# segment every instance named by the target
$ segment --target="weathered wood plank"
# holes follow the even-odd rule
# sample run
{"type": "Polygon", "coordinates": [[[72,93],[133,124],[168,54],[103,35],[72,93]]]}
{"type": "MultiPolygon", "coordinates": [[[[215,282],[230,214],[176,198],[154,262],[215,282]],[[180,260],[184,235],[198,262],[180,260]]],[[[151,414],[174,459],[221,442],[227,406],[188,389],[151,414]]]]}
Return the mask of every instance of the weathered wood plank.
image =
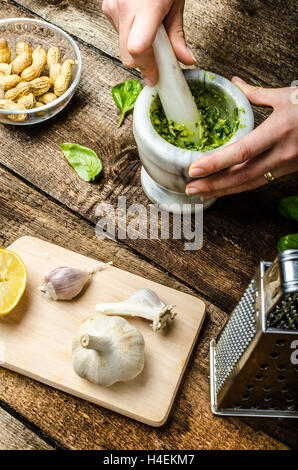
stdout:
{"type": "MultiPolygon", "coordinates": [[[[110,93],[111,85],[133,76],[87,46],[81,45],[84,64],[84,72],[78,92],[69,107],[54,119],[39,126],[17,129],[10,126],[2,126],[0,130],[1,162],[43,191],[95,223],[97,219],[95,213],[96,206],[103,201],[116,204],[118,195],[126,196],[128,204],[137,201],[148,206],[148,201],[140,187],[139,176],[139,162],[131,129],[131,115],[120,130],[116,129],[118,114],[110,93]],[[104,173],[95,184],[85,183],[71,170],[59,150],[61,142],[74,140],[94,148],[104,163],[104,173]]],[[[290,176],[271,186],[252,192],[221,199],[204,216],[204,248],[198,252],[186,252],[183,248],[183,241],[173,240],[125,240],[125,242],[187,283],[224,310],[230,311],[235,304],[253,274],[260,259],[272,259],[276,250],[276,243],[279,237],[294,230],[293,224],[283,220],[277,214],[276,207],[281,197],[296,193],[297,178],[290,176]]],[[[17,16],[19,10],[14,6],[5,4],[0,16],[17,16]]]]}
{"type": "Polygon", "coordinates": [[[29,429],[25,427],[22,423],[12,416],[7,412],[0,407],[0,450],[53,450],[54,448],[48,444],[42,439],[29,429]]]}
{"type": "MultiPolygon", "coordinates": [[[[168,423],[160,429],[154,429],[85,402],[8,371],[0,368],[0,399],[6,403],[62,446],[73,449],[255,449],[276,449],[287,448],[279,440],[298,447],[297,434],[287,426],[279,428],[277,423],[273,430],[267,424],[267,432],[276,438],[270,437],[262,430],[257,420],[250,420],[246,425],[242,420],[233,418],[223,419],[212,416],[209,403],[209,342],[220,330],[225,320],[225,314],[215,307],[207,303],[209,312],[179,391],[168,423]]],[[[37,236],[89,256],[96,257],[105,261],[113,260],[114,265],[180,290],[195,295],[194,291],[159,269],[148,263],[117,242],[108,240],[102,241],[97,240],[92,226],[42,195],[10,174],[1,170],[0,177],[0,234],[1,246],[6,246],[18,237],[25,235],[37,236]]]]}
{"type": "MultiPolygon", "coordinates": [[[[118,261],[121,259],[120,267],[125,268],[127,262],[127,268],[143,275],[148,270],[153,279],[163,282],[173,287],[189,290],[179,284],[176,280],[157,270],[135,256],[127,256],[127,250],[118,247],[120,246],[112,242],[102,242],[99,244],[90,234],[86,237],[89,229],[93,232],[93,228],[79,221],[67,212],[67,216],[60,218],[58,224],[57,219],[59,212],[54,204],[45,201],[41,202],[38,194],[26,187],[25,192],[20,191],[20,184],[12,185],[10,179],[8,185],[12,187],[12,191],[5,190],[4,193],[7,200],[4,210],[9,214],[9,224],[5,219],[5,245],[8,244],[16,237],[17,233],[22,234],[29,233],[33,235],[37,235],[59,243],[65,246],[70,247],[69,236],[73,244],[72,248],[87,254],[94,256],[100,245],[100,254],[102,257],[107,256],[107,260],[111,258],[103,248],[109,244],[109,248],[114,254],[118,261]],[[14,202],[12,208],[8,200],[18,192],[21,199],[14,202]],[[28,210],[28,204],[20,205],[20,201],[28,199],[35,209],[34,211],[28,210]],[[123,249],[123,258],[120,257],[123,249]],[[42,206],[45,210],[40,210],[42,206]],[[7,228],[10,224],[10,229],[7,228]]],[[[48,407],[52,408],[55,399],[59,392],[46,389],[42,393],[43,387],[39,384],[33,383],[29,380],[9,374],[5,372],[3,380],[7,385],[10,384],[9,390],[5,394],[7,402],[11,401],[20,410],[31,419],[40,425],[40,420],[43,420],[42,425],[44,429],[51,430],[52,419],[57,425],[53,431],[53,435],[60,437],[61,426],[67,423],[69,428],[69,422],[73,420],[72,412],[77,413],[77,403],[71,402],[66,408],[66,413],[62,413],[64,409],[65,399],[69,404],[68,397],[62,396],[57,413],[47,417],[48,407]],[[39,397],[38,402],[38,406],[34,405],[34,391],[39,397]],[[48,394],[52,397],[43,402],[43,397],[48,394]],[[12,389],[16,389],[16,392],[12,397],[10,393],[12,389]],[[40,405],[43,405],[42,412],[39,418],[40,405]],[[18,401],[18,395],[22,390],[21,399],[18,401]],[[62,418],[58,413],[63,414],[62,418]],[[28,394],[31,398],[29,400],[28,394]]],[[[232,426],[229,423],[228,428],[224,428],[223,434],[219,433],[219,428],[211,429],[211,441],[208,433],[208,442],[202,438],[203,434],[208,432],[210,425],[206,417],[202,424],[202,428],[199,427],[200,420],[195,412],[191,420],[192,427],[185,426],[185,416],[189,416],[190,403],[194,410],[200,409],[200,405],[192,394],[186,395],[187,401],[182,408],[185,410],[179,416],[177,421],[169,423],[171,427],[161,430],[160,434],[156,434],[152,435],[152,430],[147,431],[151,438],[146,440],[147,434],[139,433],[139,429],[132,426],[128,430],[127,434],[132,436],[129,442],[130,447],[135,449],[135,442],[142,446],[145,442],[148,449],[147,441],[153,443],[153,447],[159,446],[159,448],[174,448],[177,441],[177,436],[169,440],[169,437],[176,428],[179,434],[183,428],[185,434],[189,434],[178,441],[181,448],[191,445],[190,436],[195,434],[195,440],[193,444],[205,448],[213,448],[217,446],[221,447],[226,438],[225,434],[228,432],[229,441],[228,446],[238,448],[246,445],[246,442],[237,444],[237,440],[230,436],[234,428],[239,426],[240,420],[231,420],[232,426]],[[214,440],[216,432],[218,435],[218,440],[214,440]],[[134,439],[137,433],[139,437],[135,440],[134,439]],[[164,437],[168,434],[168,438],[164,437]],[[200,434],[197,437],[196,433],[200,434]]],[[[84,433],[82,438],[78,443],[76,440],[76,433],[75,428],[71,428],[63,441],[68,445],[89,448],[89,440],[94,447],[99,446],[103,448],[109,444],[111,448],[114,448],[115,436],[117,432],[119,447],[126,448],[126,434],[119,434],[119,429],[127,428],[127,421],[119,417],[117,422],[114,414],[110,420],[109,433],[105,443],[102,438],[94,442],[94,433],[97,434],[98,409],[94,407],[95,411],[93,414],[95,421],[91,427],[90,432],[84,433]]],[[[209,338],[215,335],[222,325],[224,318],[224,314],[217,309],[209,307],[210,317],[208,323],[201,339],[205,345],[205,349],[200,350],[199,359],[194,361],[194,365],[190,367],[198,367],[200,371],[203,370],[205,375],[208,374],[208,348],[209,338]],[[210,332],[210,320],[213,325],[210,332]],[[205,332],[207,336],[205,340],[205,332]],[[202,350],[203,354],[201,357],[202,350]]],[[[288,426],[281,434],[278,424],[274,424],[274,429],[268,429],[268,432],[276,436],[280,435],[283,440],[291,443],[290,445],[295,446],[295,441],[293,441],[295,434],[290,432],[288,426]]],[[[126,169],[126,175],[124,179],[128,180],[130,176],[133,176],[133,182],[136,183],[135,173],[130,171],[129,168],[137,167],[136,161],[136,157],[129,160],[128,165],[125,159],[122,159],[120,167],[126,169]]],[[[208,405],[208,385],[204,382],[202,397],[205,403],[202,409],[207,416],[210,414],[208,405]]],[[[252,439],[248,441],[248,448],[253,448],[253,446],[260,446],[259,437],[261,434],[263,440],[263,433],[257,433],[258,440],[254,444],[252,439]]],[[[216,248],[216,229],[213,228],[209,233],[211,240],[213,239],[213,244],[216,248]]],[[[193,379],[198,383],[202,381],[201,377],[195,374],[190,377],[190,384],[189,388],[192,388],[191,383],[193,379]]],[[[21,16],[16,14],[16,10],[10,10],[3,13],[4,16],[21,16]]],[[[270,441],[262,440],[262,443],[267,449],[269,445],[276,446],[275,442],[271,440],[270,441]]],[[[255,421],[251,420],[250,424],[257,429],[260,429],[261,425],[259,420],[255,421]]],[[[184,396],[183,388],[176,407],[180,406],[180,402],[184,400],[184,396]]],[[[135,151],[133,143],[126,150],[127,154],[135,151]]],[[[31,131],[24,136],[29,143],[32,136],[31,131]]],[[[33,168],[36,163],[36,159],[29,160],[29,163],[33,168]]],[[[234,247],[237,246],[238,240],[236,237],[232,241],[234,247]]],[[[220,227],[221,221],[215,214],[215,220],[220,227]]],[[[108,72],[104,78],[115,72],[109,68],[108,72]]],[[[109,413],[101,410],[103,414],[99,417],[104,422],[104,413],[109,413]]],[[[80,418],[73,423],[79,428],[80,418]]],[[[21,144],[24,135],[22,131],[19,136],[21,144]]],[[[59,163],[56,162],[56,171],[59,172],[59,163]]],[[[216,418],[211,418],[219,423],[223,420],[216,418]]],[[[109,112],[115,112],[115,108],[111,106],[109,112]]],[[[57,127],[61,126],[62,120],[58,120],[57,127]]],[[[48,149],[52,157],[50,144],[48,142],[48,149]]],[[[89,137],[87,135],[85,144],[88,145],[89,137]]],[[[64,133],[64,129],[59,129],[60,135],[64,133]]],[[[84,404],[86,410],[89,412],[88,404],[84,404]]],[[[168,262],[169,256],[165,256],[164,261],[168,262]]],[[[85,416],[86,427],[90,426],[85,416]]],[[[102,425],[102,434],[107,430],[102,425]]],[[[242,436],[242,429],[239,428],[239,436],[242,436]]],[[[119,170],[116,176],[123,176],[119,170]]],[[[248,433],[246,430],[244,434],[246,440],[248,433]]],[[[45,170],[48,165],[48,160],[43,169],[45,170]]],[[[83,196],[79,201],[81,204],[84,200],[83,196]]],[[[54,191],[52,196],[56,197],[57,193],[54,191]]],[[[176,408],[173,416],[176,420],[176,408]]],[[[225,426],[231,421],[225,420],[225,426]]],[[[221,255],[221,250],[218,250],[217,255],[221,255]]],[[[10,129],[12,137],[15,133],[10,129]]],[[[147,254],[152,250],[148,247],[147,254]]],[[[205,259],[201,259],[200,262],[204,263],[205,259]]],[[[100,117],[107,113],[102,112],[100,117]]],[[[196,394],[197,388],[195,387],[194,393],[196,394]]],[[[113,125],[117,119],[115,116],[113,125]]],[[[40,6],[44,3],[38,2],[40,6]]],[[[74,125],[72,133],[76,128],[74,125]]],[[[85,215],[84,209],[81,213],[85,215]]],[[[105,78],[108,84],[109,79],[105,78]]],[[[110,153],[106,152],[109,158],[110,153]]],[[[160,262],[160,257],[156,259],[160,262]]],[[[215,281],[211,277],[211,282],[215,281]]],[[[36,178],[35,183],[39,182],[36,178]]],[[[132,185],[135,191],[136,187],[132,185]]],[[[100,125],[103,123],[101,119],[100,125]]],[[[20,145],[18,150],[20,153],[20,145]]],[[[74,182],[78,182],[75,178],[74,182]]],[[[220,235],[222,238],[222,230],[220,235]]],[[[95,59],[98,60],[98,55],[95,59]]],[[[123,80],[123,75],[120,80],[123,80]]],[[[104,82],[100,81],[101,85],[104,82]]],[[[11,150],[14,150],[12,145],[11,150]]],[[[1,176],[5,175],[2,172],[1,176]]],[[[110,193],[113,190],[109,189],[110,193]]],[[[72,204],[69,205],[73,208],[72,204]]]]}
{"type": "MultiPolygon", "coordinates": [[[[195,52],[199,65],[206,69],[228,76],[238,73],[248,78],[256,78],[267,85],[276,86],[287,86],[296,78],[295,61],[295,34],[297,13],[295,1],[269,0],[265,2],[258,0],[209,0],[205,2],[194,0],[187,0],[185,14],[185,32],[188,43],[195,52]]],[[[38,14],[48,21],[52,22],[110,55],[119,59],[118,36],[101,11],[102,1],[94,0],[83,1],[79,0],[49,0],[45,1],[33,0],[19,0],[15,2],[38,14]]]]}
{"type": "Polygon", "coordinates": [[[12,3],[25,7],[29,12],[31,11],[37,14],[46,20],[57,25],[66,31],[72,33],[79,38],[97,48],[112,57],[119,59],[118,35],[105,16],[102,12],[102,0],[97,1],[91,0],[83,1],[79,0],[71,1],[58,0],[54,1],[22,0],[18,1],[12,3]],[[76,26],[74,29],[71,23],[76,22],[76,26]]]}

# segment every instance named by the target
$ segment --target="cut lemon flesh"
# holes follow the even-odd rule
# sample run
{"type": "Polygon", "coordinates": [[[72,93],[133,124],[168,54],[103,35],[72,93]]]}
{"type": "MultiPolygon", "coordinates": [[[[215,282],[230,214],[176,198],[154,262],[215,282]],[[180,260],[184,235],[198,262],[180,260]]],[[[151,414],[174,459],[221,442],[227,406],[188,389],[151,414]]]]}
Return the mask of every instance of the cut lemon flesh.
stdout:
{"type": "Polygon", "coordinates": [[[16,253],[6,250],[0,249],[0,315],[6,315],[18,304],[25,290],[27,282],[27,270],[22,260],[16,253]]]}

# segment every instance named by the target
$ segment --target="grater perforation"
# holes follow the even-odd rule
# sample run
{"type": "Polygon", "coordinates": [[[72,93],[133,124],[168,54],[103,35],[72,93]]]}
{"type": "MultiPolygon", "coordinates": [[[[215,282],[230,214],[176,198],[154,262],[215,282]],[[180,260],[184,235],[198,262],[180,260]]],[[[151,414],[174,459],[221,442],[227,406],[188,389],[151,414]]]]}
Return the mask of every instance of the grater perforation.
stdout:
{"type": "Polygon", "coordinates": [[[219,337],[216,347],[215,356],[215,360],[219,367],[216,368],[216,387],[217,393],[221,390],[227,378],[254,337],[256,329],[255,328],[255,281],[252,280],[245,292],[241,301],[236,308],[233,315],[228,321],[226,325],[219,337]]]}
{"type": "Polygon", "coordinates": [[[212,411],[216,414],[259,416],[298,417],[298,250],[289,250],[280,254],[273,263],[262,261],[254,277],[251,281],[238,304],[216,339],[212,340],[210,345],[211,361],[210,379],[211,383],[211,397],[212,411]],[[297,344],[297,355],[294,352],[297,344]]]}

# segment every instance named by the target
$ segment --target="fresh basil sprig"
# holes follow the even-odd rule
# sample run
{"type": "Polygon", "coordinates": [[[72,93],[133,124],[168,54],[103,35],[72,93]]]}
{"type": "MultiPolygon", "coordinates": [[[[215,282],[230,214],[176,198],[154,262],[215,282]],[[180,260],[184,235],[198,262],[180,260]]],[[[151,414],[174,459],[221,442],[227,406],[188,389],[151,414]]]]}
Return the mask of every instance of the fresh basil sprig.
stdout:
{"type": "Polygon", "coordinates": [[[112,96],[116,104],[121,111],[121,115],[120,120],[117,127],[119,128],[121,125],[127,112],[133,109],[137,98],[142,89],[141,85],[136,79],[131,81],[126,81],[122,83],[116,85],[112,87],[112,96]]]}
{"type": "Polygon", "coordinates": [[[281,200],[278,208],[281,215],[288,219],[298,221],[298,196],[290,196],[292,197],[288,197],[281,200]]]}
{"type": "Polygon", "coordinates": [[[93,181],[98,174],[102,171],[102,164],[100,160],[95,152],[89,148],[82,146],[78,144],[68,143],[61,143],[61,149],[68,162],[81,178],[88,182],[93,181]]]}
{"type": "Polygon", "coordinates": [[[278,252],[282,252],[282,251],[294,249],[298,249],[298,234],[291,234],[285,236],[280,239],[277,246],[278,252]]]}

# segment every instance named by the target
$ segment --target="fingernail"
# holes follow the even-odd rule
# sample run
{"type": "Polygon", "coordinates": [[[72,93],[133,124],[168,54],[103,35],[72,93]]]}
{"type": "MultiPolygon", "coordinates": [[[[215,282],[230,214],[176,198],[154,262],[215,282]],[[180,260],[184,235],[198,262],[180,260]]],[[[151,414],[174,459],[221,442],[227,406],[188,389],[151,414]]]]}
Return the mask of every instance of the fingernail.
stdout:
{"type": "Polygon", "coordinates": [[[191,177],[195,177],[203,175],[205,173],[203,169],[201,168],[191,168],[189,171],[189,176],[191,177]]]}
{"type": "Polygon", "coordinates": [[[150,87],[154,86],[153,85],[153,81],[152,80],[148,78],[144,78],[144,80],[147,86],[148,85],[150,87]]]}
{"type": "Polygon", "coordinates": [[[197,61],[192,51],[187,47],[187,49],[192,58],[195,64],[196,62],[197,64],[197,61]]]}
{"type": "Polygon", "coordinates": [[[197,188],[196,188],[190,187],[192,188],[186,188],[185,193],[186,191],[186,195],[191,195],[198,194],[199,192],[197,188]]]}

